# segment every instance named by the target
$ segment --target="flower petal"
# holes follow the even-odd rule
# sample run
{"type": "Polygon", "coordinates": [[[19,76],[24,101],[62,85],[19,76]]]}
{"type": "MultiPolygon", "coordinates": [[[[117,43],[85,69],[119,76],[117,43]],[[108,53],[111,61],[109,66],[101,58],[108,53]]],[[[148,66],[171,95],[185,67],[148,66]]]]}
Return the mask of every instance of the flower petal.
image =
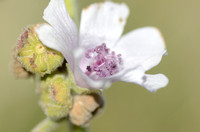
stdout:
{"type": "Polygon", "coordinates": [[[142,84],[143,82],[143,78],[145,74],[145,69],[144,71],[143,67],[137,67],[135,68],[130,70],[126,69],[128,70],[124,70],[112,77],[111,78],[112,80],[119,81],[129,82],[138,84],[142,84]]]}
{"type": "Polygon", "coordinates": [[[129,14],[129,10],[126,4],[118,4],[111,2],[106,1],[108,2],[100,3],[95,3],[84,9],[83,8],[81,19],[80,30],[81,40],[85,42],[81,44],[81,46],[86,46],[95,45],[93,46],[99,45],[103,43],[106,43],[110,45],[115,43],[119,38],[123,32],[124,27],[126,22],[126,20],[129,14]],[[86,42],[83,40],[85,39],[87,40],[91,38],[98,41],[88,41],[86,42]],[[101,40],[101,43],[99,43],[99,40],[101,40]]]}
{"type": "Polygon", "coordinates": [[[116,50],[116,53],[121,53],[124,61],[124,66],[129,68],[133,68],[138,66],[142,66],[144,69],[146,71],[157,65],[161,60],[162,56],[166,53],[166,49],[165,46],[164,41],[160,33],[156,28],[150,27],[146,27],[144,28],[138,29],[131,32],[123,36],[119,41],[114,49],[115,52],[116,50]]]}
{"type": "Polygon", "coordinates": [[[122,81],[134,83],[138,84],[153,92],[160,88],[164,87],[167,85],[168,81],[167,77],[165,75],[161,74],[151,75],[145,74],[145,70],[146,71],[157,65],[161,60],[162,56],[166,53],[166,50],[163,38],[161,37],[160,32],[155,28],[151,27],[148,27],[144,28],[138,29],[129,33],[121,38],[117,44],[116,47],[112,47],[117,54],[121,53],[122,54],[123,64],[123,69],[118,73],[110,78],[111,80],[116,81],[122,81]]]}
{"type": "Polygon", "coordinates": [[[36,26],[36,31],[38,34],[39,38],[43,43],[45,45],[49,47],[50,48],[57,50],[57,51],[61,51],[62,50],[62,46],[61,48],[59,43],[63,43],[62,42],[62,41],[60,42],[60,40],[63,40],[60,38],[61,37],[57,35],[54,31],[52,27],[53,26],[51,26],[48,24],[44,24],[46,23],[42,24],[37,27],[36,26]]]}
{"type": "Polygon", "coordinates": [[[43,18],[51,25],[51,27],[46,25],[45,26],[41,26],[37,31],[38,35],[41,40],[46,46],[57,50],[61,52],[64,56],[70,65],[73,70],[73,65],[74,65],[72,61],[73,60],[72,55],[72,50],[78,47],[78,31],[76,26],[72,19],[71,19],[67,10],[66,7],[64,0],[51,0],[47,8],[45,9],[43,18]]]}
{"type": "Polygon", "coordinates": [[[120,74],[113,76],[109,78],[106,79],[109,79],[115,82],[116,81],[122,81],[131,83],[135,83],[144,87],[148,90],[152,92],[156,92],[159,88],[161,88],[165,87],[168,83],[168,79],[165,75],[161,74],[149,75],[151,74],[145,74],[145,72],[143,68],[141,67],[137,67],[137,68],[127,71],[122,74],[120,74]]]}
{"type": "Polygon", "coordinates": [[[143,78],[144,82],[141,84],[143,86],[148,90],[152,92],[154,92],[160,88],[166,87],[168,83],[169,82],[167,77],[166,76],[162,74],[158,74],[152,75],[146,74],[143,78]]]}

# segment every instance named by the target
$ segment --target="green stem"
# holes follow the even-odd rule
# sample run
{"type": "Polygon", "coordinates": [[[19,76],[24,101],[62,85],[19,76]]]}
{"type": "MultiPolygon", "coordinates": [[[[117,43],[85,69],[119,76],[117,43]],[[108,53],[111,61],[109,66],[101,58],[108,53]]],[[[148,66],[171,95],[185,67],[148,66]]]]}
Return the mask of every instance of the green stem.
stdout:
{"type": "Polygon", "coordinates": [[[39,123],[31,132],[51,132],[57,127],[58,123],[48,118],[46,118],[46,119],[39,123]]]}

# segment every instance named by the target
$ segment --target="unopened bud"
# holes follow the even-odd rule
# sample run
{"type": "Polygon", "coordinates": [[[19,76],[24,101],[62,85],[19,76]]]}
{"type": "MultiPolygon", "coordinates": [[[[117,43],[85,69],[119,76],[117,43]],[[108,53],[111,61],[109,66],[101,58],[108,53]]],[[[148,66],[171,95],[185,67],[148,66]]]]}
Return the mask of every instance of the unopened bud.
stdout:
{"type": "Polygon", "coordinates": [[[41,94],[41,99],[40,104],[43,110],[47,116],[54,120],[58,120],[67,116],[70,108],[72,107],[72,102],[70,90],[67,80],[66,80],[64,75],[50,75],[50,77],[48,77],[44,80],[42,81],[40,86],[41,94]]]}
{"type": "Polygon", "coordinates": [[[63,76],[56,76],[52,81],[51,86],[49,90],[50,97],[53,99],[51,100],[61,105],[65,105],[70,103],[71,105],[71,100],[70,89],[68,83],[63,76]]]}
{"type": "Polygon", "coordinates": [[[46,47],[42,43],[39,39],[37,34],[35,30],[38,26],[41,26],[38,23],[37,25],[29,26],[20,37],[19,41],[18,39],[17,50],[17,57],[20,62],[24,67],[27,71],[29,71],[33,73],[37,73],[42,76],[46,75],[44,74],[49,74],[56,70],[57,68],[63,64],[64,58],[61,53],[46,47]]]}
{"type": "Polygon", "coordinates": [[[74,98],[73,102],[73,106],[69,113],[69,118],[71,122],[75,125],[84,127],[89,125],[90,122],[93,117],[98,113],[103,110],[104,104],[104,100],[102,95],[94,93],[94,94],[76,95],[74,98]]]}
{"type": "Polygon", "coordinates": [[[16,56],[16,47],[15,47],[12,52],[13,62],[12,60],[11,68],[12,72],[16,78],[28,78],[31,74],[31,73],[25,70],[25,69],[17,59],[16,56]]]}

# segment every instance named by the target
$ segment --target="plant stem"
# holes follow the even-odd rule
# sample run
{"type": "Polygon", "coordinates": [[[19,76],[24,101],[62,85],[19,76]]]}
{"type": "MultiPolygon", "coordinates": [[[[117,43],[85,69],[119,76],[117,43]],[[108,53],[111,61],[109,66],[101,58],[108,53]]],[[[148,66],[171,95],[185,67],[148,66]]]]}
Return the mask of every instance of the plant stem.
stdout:
{"type": "Polygon", "coordinates": [[[46,119],[39,123],[31,132],[51,132],[57,127],[58,123],[48,118],[46,118],[46,119]]]}

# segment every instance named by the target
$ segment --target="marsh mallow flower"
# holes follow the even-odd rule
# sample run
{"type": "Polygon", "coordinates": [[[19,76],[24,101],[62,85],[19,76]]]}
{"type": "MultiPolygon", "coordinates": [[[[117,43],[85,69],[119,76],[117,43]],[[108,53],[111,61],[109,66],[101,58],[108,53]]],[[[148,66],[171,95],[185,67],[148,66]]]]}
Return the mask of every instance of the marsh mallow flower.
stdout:
{"type": "Polygon", "coordinates": [[[138,84],[146,88],[150,91],[154,91],[167,85],[168,81],[167,77],[162,74],[158,74],[152,75],[144,72],[159,64],[163,56],[166,52],[164,41],[158,29],[151,27],[146,27],[135,30],[121,37],[127,18],[129,14],[129,10],[126,4],[119,4],[111,2],[97,3],[91,5],[82,11],[80,26],[80,30],[78,31],[77,27],[67,11],[64,0],[51,0],[47,8],[45,9],[43,18],[50,24],[44,24],[36,29],[37,32],[41,41],[48,47],[61,52],[67,61],[73,73],[77,85],[86,88],[98,88],[100,89],[108,87],[112,82],[119,81],[123,81],[138,84]]]}

